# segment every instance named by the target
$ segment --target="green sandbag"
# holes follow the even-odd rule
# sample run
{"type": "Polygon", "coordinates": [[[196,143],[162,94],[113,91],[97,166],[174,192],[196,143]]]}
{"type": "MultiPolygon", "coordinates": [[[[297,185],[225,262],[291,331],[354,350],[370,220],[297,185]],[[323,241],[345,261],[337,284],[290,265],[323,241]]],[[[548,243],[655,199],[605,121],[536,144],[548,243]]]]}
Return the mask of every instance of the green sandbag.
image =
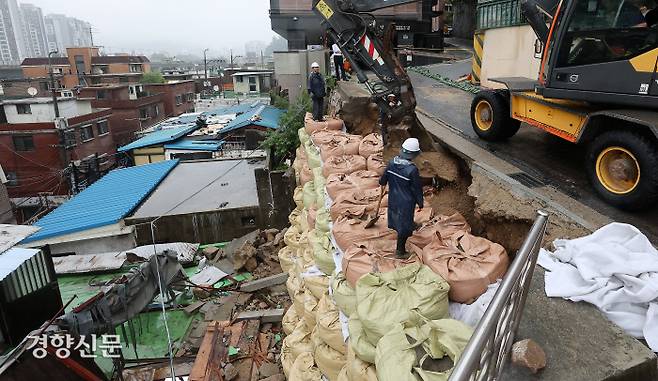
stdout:
{"type": "Polygon", "coordinates": [[[417,263],[401,267],[393,271],[384,273],[370,273],[363,275],[356,283],[357,311],[362,322],[365,335],[375,347],[379,339],[399,323],[417,324],[418,314],[411,311],[414,310],[429,319],[434,320],[448,318],[448,299],[449,285],[443,278],[424,265],[417,263]]]}
{"type": "Polygon", "coordinates": [[[375,356],[376,350],[375,346],[371,344],[365,335],[362,324],[356,312],[350,316],[348,323],[349,337],[349,344],[357,357],[363,361],[370,363],[375,363],[375,356]]]}
{"type": "Polygon", "coordinates": [[[322,173],[322,169],[323,168],[319,167],[312,170],[314,178],[315,189],[316,197],[316,208],[321,208],[325,206],[325,192],[326,180],[322,173]]]}
{"type": "Polygon", "coordinates": [[[304,185],[303,190],[303,200],[304,208],[308,210],[314,207],[316,199],[314,183],[313,181],[309,181],[304,185]]]}
{"type": "Polygon", "coordinates": [[[350,285],[342,272],[338,272],[333,275],[330,282],[333,292],[332,296],[336,304],[341,312],[348,317],[355,313],[357,300],[355,290],[350,285]]]}
{"type": "Polygon", "coordinates": [[[308,166],[312,169],[321,167],[321,162],[320,155],[318,150],[313,144],[309,142],[309,143],[305,144],[305,148],[307,155],[308,166]]]}
{"type": "Polygon", "coordinates": [[[328,209],[324,207],[322,207],[317,210],[316,215],[316,227],[319,231],[328,233],[330,230],[330,221],[331,223],[330,213],[328,209]]]}
{"type": "MultiPolygon", "coordinates": [[[[317,268],[327,275],[331,275],[335,269],[335,263],[333,259],[333,255],[334,249],[329,238],[329,233],[322,232],[316,229],[312,229],[308,236],[309,243],[313,250],[313,255],[317,268]]],[[[316,227],[317,225],[317,217],[316,219],[316,227]]]]}
{"type": "Polygon", "coordinates": [[[310,137],[309,135],[304,128],[300,128],[298,131],[298,135],[300,142],[302,146],[306,144],[310,141],[310,137]]]}
{"type": "Polygon", "coordinates": [[[454,366],[458,361],[472,334],[472,329],[463,323],[452,319],[440,319],[442,320],[423,321],[420,327],[411,327],[405,328],[403,324],[398,324],[378,341],[376,350],[375,361],[378,381],[447,381],[454,366]],[[431,361],[443,359],[447,356],[453,362],[448,370],[440,372],[426,370],[431,361]]]}

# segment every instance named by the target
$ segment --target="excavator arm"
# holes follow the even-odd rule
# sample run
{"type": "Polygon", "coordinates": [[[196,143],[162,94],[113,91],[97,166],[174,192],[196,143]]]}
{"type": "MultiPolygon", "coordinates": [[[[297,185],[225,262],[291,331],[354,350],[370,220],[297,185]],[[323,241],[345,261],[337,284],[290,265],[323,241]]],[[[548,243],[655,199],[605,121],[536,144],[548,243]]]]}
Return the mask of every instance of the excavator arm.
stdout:
{"type": "Polygon", "coordinates": [[[313,0],[313,9],[323,20],[322,24],[327,33],[338,46],[345,57],[350,61],[359,81],[365,85],[373,95],[373,101],[378,104],[381,110],[389,116],[383,123],[394,125],[400,125],[405,117],[413,117],[416,104],[412,86],[409,78],[395,54],[391,44],[392,32],[392,25],[382,28],[377,24],[374,16],[368,12],[393,6],[416,2],[419,0],[313,0]],[[395,94],[400,103],[390,106],[386,97],[390,94],[395,94]]]}

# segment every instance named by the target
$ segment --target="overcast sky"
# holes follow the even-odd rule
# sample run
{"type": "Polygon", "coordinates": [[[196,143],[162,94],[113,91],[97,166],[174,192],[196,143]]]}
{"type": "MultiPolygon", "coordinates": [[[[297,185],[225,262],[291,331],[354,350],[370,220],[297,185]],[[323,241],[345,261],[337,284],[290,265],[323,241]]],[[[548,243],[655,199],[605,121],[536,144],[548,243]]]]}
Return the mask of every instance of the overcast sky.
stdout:
{"type": "Polygon", "coordinates": [[[243,53],[245,41],[260,40],[269,43],[275,33],[271,30],[269,15],[269,0],[18,0],[19,3],[31,3],[42,8],[44,15],[50,13],[61,13],[91,22],[94,32],[94,43],[105,47],[112,52],[132,52],[148,54],[164,50],[172,54],[183,53],[202,55],[203,48],[210,48],[209,56],[222,54],[231,49],[243,53]]]}

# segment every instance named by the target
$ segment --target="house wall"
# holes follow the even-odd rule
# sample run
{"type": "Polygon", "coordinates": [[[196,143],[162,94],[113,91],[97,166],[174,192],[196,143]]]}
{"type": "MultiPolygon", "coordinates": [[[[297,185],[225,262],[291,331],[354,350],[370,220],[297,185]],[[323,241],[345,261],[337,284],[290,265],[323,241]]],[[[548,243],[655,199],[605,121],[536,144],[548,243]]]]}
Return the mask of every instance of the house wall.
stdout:
{"type": "Polygon", "coordinates": [[[307,88],[307,81],[311,71],[310,66],[313,62],[318,62],[320,66],[320,72],[326,75],[329,69],[328,50],[309,51],[301,50],[300,51],[274,52],[275,72],[275,79],[278,85],[284,90],[288,90],[289,99],[293,100],[297,98],[301,92],[305,92],[307,88]]]}
{"type": "Polygon", "coordinates": [[[165,152],[164,148],[161,144],[160,146],[148,147],[136,149],[133,150],[133,157],[135,165],[139,165],[153,163],[163,161],[165,160],[165,152]]]}
{"type": "Polygon", "coordinates": [[[527,25],[502,28],[491,29],[485,30],[481,72],[481,84],[486,87],[495,88],[500,88],[504,87],[502,84],[493,82],[489,80],[491,78],[504,77],[522,77],[536,79],[538,75],[541,59],[534,57],[534,45],[536,37],[531,27],[527,25]]]}
{"type": "Polygon", "coordinates": [[[195,82],[191,80],[176,83],[154,84],[146,84],[144,89],[150,93],[156,94],[159,93],[163,94],[163,98],[165,109],[165,114],[167,117],[178,116],[184,113],[194,111],[195,82]],[[175,98],[179,95],[182,96],[182,102],[178,103],[175,98]],[[185,96],[189,94],[189,97],[185,96]]]}
{"type": "MultiPolygon", "coordinates": [[[[16,220],[13,214],[13,210],[9,198],[8,192],[6,186],[0,178],[0,224],[15,224],[16,220]]],[[[2,168],[0,168],[0,172],[2,172],[2,168]]]]}
{"type": "Polygon", "coordinates": [[[112,236],[88,239],[81,239],[72,241],[50,244],[51,252],[54,254],[76,254],[80,255],[110,252],[119,252],[132,249],[136,247],[134,235],[132,234],[113,235],[112,236]]]}
{"type": "MultiPolygon", "coordinates": [[[[52,122],[55,117],[54,107],[53,103],[30,103],[31,114],[18,114],[17,106],[13,104],[5,104],[4,107],[7,122],[11,124],[32,123],[45,123],[52,122]]],[[[58,101],[58,105],[61,117],[69,118],[92,113],[91,103],[88,101],[82,101],[74,99],[60,99],[58,101]]]]}

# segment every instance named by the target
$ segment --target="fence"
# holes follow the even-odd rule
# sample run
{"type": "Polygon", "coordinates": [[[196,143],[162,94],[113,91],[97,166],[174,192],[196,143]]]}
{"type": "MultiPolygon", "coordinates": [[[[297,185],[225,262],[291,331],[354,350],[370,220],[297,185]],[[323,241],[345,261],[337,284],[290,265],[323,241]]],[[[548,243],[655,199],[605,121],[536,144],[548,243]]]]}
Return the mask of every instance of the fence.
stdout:
{"type": "Polygon", "coordinates": [[[548,214],[542,211],[538,211],[538,215],[501,284],[484,315],[480,321],[463,353],[452,372],[449,381],[483,381],[500,380],[505,365],[520,321],[537,260],[538,254],[548,221],[548,214]]]}
{"type": "Polygon", "coordinates": [[[477,5],[477,18],[476,29],[481,30],[513,26],[525,24],[526,22],[521,12],[520,4],[521,0],[497,0],[493,1],[483,2],[477,5]]]}

